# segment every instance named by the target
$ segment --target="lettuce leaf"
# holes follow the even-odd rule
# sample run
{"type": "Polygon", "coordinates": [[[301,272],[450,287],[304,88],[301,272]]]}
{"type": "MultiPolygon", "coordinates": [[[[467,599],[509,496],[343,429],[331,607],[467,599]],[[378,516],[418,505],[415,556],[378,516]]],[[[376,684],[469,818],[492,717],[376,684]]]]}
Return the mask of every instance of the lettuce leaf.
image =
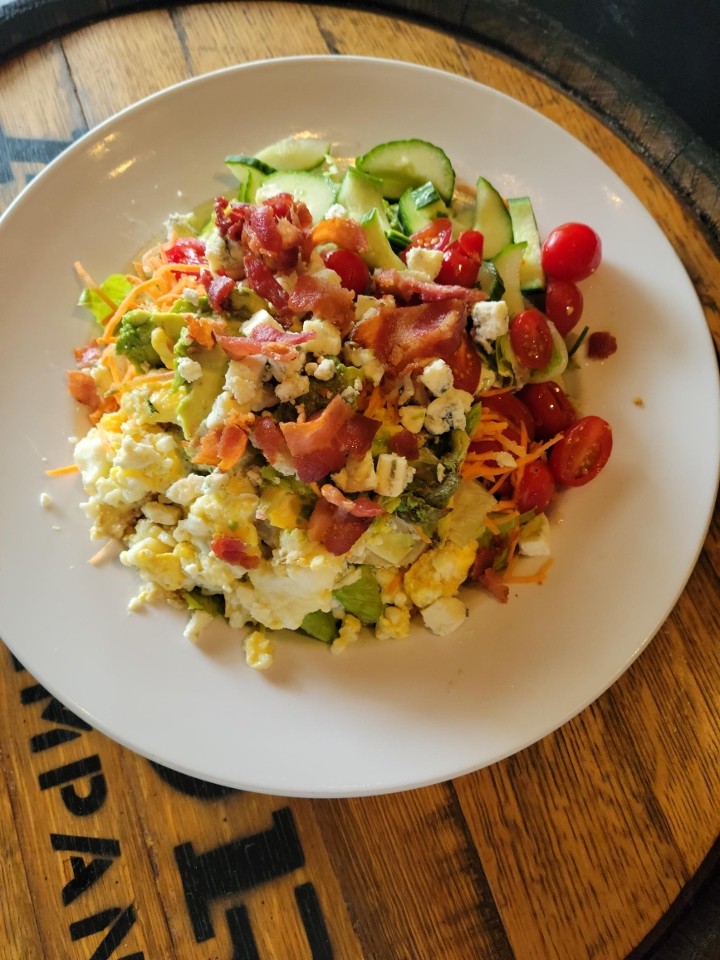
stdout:
{"type": "MultiPolygon", "coordinates": [[[[110,316],[113,312],[106,302],[98,293],[86,287],[82,292],[77,304],[90,311],[97,321],[101,323],[110,316]]],[[[100,284],[100,288],[105,295],[117,305],[121,302],[133,286],[123,274],[111,274],[100,284]]]]}
{"type": "Polygon", "coordinates": [[[380,587],[370,566],[362,566],[360,577],[351,583],[333,591],[333,595],[343,606],[347,612],[355,616],[364,624],[371,624],[376,623],[382,614],[383,608],[380,587]]]}

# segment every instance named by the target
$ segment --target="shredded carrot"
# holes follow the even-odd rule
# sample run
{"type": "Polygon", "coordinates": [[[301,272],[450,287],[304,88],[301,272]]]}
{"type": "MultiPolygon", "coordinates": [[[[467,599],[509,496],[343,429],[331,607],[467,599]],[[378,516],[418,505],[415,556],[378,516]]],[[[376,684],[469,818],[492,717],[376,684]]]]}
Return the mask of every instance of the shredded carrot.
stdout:
{"type": "Polygon", "coordinates": [[[65,466],[48,469],[45,472],[46,476],[51,477],[56,477],[79,472],[79,468],[74,464],[70,464],[65,466]]]}
{"type": "MultiPolygon", "coordinates": [[[[200,268],[196,265],[170,264],[164,263],[159,265],[153,274],[149,279],[137,282],[117,307],[114,313],[106,320],[104,334],[99,338],[99,342],[110,343],[117,327],[125,314],[136,305],[139,294],[147,294],[154,302],[161,295],[166,294],[172,285],[171,275],[173,270],[179,269],[183,272],[197,272],[200,268]],[[157,292],[153,295],[155,288],[157,292]]],[[[133,281],[138,278],[128,277],[133,281]]]]}
{"type": "Polygon", "coordinates": [[[76,261],[73,266],[86,287],[94,293],[107,304],[111,311],[117,310],[117,305],[95,282],[86,270],[82,266],[80,262],[76,261]]]}
{"type": "Polygon", "coordinates": [[[369,400],[364,412],[366,416],[370,417],[382,407],[383,403],[383,395],[379,386],[375,386],[369,400]]]}

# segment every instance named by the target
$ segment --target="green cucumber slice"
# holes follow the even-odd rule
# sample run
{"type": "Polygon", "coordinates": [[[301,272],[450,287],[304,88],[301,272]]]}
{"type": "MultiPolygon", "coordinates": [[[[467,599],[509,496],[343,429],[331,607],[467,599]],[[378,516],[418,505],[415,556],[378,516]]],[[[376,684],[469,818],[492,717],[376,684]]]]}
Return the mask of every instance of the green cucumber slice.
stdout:
{"type": "Polygon", "coordinates": [[[485,260],[481,265],[479,271],[477,285],[486,293],[489,300],[497,301],[501,299],[504,292],[504,286],[496,266],[491,260],[485,260]]]}
{"type": "Polygon", "coordinates": [[[289,193],[296,199],[305,203],[312,216],[315,223],[322,220],[330,206],[336,201],[337,186],[326,176],[306,171],[277,171],[264,179],[254,197],[248,199],[260,202],[280,193],[289,193]]]}
{"type": "Polygon", "coordinates": [[[525,242],[527,245],[520,269],[520,289],[526,291],[545,290],[545,277],[541,262],[541,247],[539,234],[533,209],[529,196],[508,199],[508,210],[512,224],[513,238],[515,242],[525,242]]]}
{"type": "Polygon", "coordinates": [[[315,169],[323,163],[330,150],[330,141],[324,139],[305,137],[295,137],[289,136],[269,145],[256,153],[255,157],[262,162],[271,166],[276,170],[289,171],[303,171],[315,169]]]}
{"type": "Polygon", "coordinates": [[[395,253],[392,248],[384,230],[378,210],[374,208],[372,212],[363,218],[360,223],[365,234],[367,245],[360,253],[362,257],[370,268],[405,270],[405,265],[395,253]]]}
{"type": "Polygon", "coordinates": [[[380,178],[383,182],[383,195],[389,199],[397,199],[409,188],[418,187],[431,180],[443,201],[450,202],[453,194],[455,182],[455,172],[449,159],[441,148],[427,141],[416,139],[388,141],[378,145],[356,159],[355,166],[364,172],[380,178]]]}
{"type": "Polygon", "coordinates": [[[493,263],[504,286],[502,298],[507,304],[509,314],[511,318],[524,310],[525,306],[520,287],[520,270],[527,243],[509,243],[493,259],[493,263]]]}
{"type": "Polygon", "coordinates": [[[481,176],[477,182],[473,228],[483,234],[484,240],[483,255],[485,259],[491,260],[504,248],[513,241],[513,230],[510,215],[502,197],[489,181],[481,176]]]}
{"type": "Polygon", "coordinates": [[[400,197],[398,203],[398,215],[404,231],[408,234],[412,234],[422,229],[439,216],[446,216],[448,212],[447,207],[432,182],[429,181],[419,187],[415,188],[408,188],[400,197]]]}
{"type": "Polygon", "coordinates": [[[243,155],[231,155],[225,158],[225,164],[237,179],[239,184],[237,199],[243,201],[254,198],[256,191],[268,175],[276,172],[272,166],[259,160],[255,157],[243,155]]]}
{"type": "Polygon", "coordinates": [[[337,196],[337,202],[347,209],[352,218],[359,221],[376,209],[380,218],[383,228],[386,232],[390,230],[390,224],[384,209],[384,204],[382,188],[382,181],[351,166],[346,172],[340,185],[337,196]]]}

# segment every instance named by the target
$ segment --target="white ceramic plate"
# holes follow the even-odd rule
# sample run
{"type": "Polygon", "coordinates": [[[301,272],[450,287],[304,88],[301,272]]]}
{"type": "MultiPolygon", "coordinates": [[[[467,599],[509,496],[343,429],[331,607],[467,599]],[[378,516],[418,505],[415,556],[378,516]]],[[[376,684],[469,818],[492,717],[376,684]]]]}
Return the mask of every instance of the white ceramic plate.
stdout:
{"type": "Polygon", "coordinates": [[[93,131],[53,163],[14,204],[0,223],[3,281],[0,396],[3,467],[0,471],[0,635],[35,677],[88,722],[137,752],[183,772],[226,785],[283,795],[340,796],[396,791],[450,778],[508,756],[558,727],[601,694],[631,663],[663,622],[687,581],[706,533],[717,483],[719,438],[717,369],[708,330],[693,288],[669,243],[640,203],[602,162],[555,124],[502,94],[456,76],[402,63],[335,57],[287,59],[245,65],[184,83],[132,107],[93,131]],[[507,196],[531,195],[542,233],[571,218],[591,223],[603,238],[604,263],[584,288],[588,323],[616,334],[620,349],[608,362],[587,364],[581,375],[582,404],[613,424],[615,446],[610,463],[595,483],[564,496],[556,511],[553,570],[546,586],[517,587],[506,606],[479,592],[469,592],[471,615],[466,629],[443,639],[416,630],[408,640],[359,644],[338,657],[312,641],[278,642],[274,669],[264,674],[246,668],[238,635],[219,624],[198,647],[183,639],[184,617],[164,608],[132,616],[125,611],[137,588],[136,576],[117,562],[94,568],[78,477],[46,478],[44,470],[70,461],[69,436],[81,429],[75,406],[65,392],[65,370],[73,365],[72,348],[87,339],[92,327],[75,305],[80,287],[72,265],[77,258],[98,279],[123,267],[160,229],[167,215],[230,188],[222,159],[304,130],[329,136],[340,155],[354,155],[377,143],[402,136],[426,138],[443,146],[465,181],[484,174],[507,196]],[[52,509],[39,506],[44,490],[52,496],[52,509]]]}

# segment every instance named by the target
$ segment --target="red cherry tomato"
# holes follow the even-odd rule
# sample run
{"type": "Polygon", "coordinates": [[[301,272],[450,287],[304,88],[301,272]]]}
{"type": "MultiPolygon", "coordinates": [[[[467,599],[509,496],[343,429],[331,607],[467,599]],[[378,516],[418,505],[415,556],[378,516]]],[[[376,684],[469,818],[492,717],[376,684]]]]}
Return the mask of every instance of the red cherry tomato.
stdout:
{"type": "Polygon", "coordinates": [[[530,308],[512,318],[509,329],[509,333],[511,345],[520,363],[529,369],[533,370],[542,369],[549,363],[552,356],[553,344],[552,336],[547,319],[538,309],[530,308]]]}
{"type": "Polygon", "coordinates": [[[476,284],[481,263],[484,241],[483,235],[479,231],[469,230],[461,233],[456,241],[446,249],[441,267],[436,278],[436,282],[447,285],[452,284],[470,288],[476,284]]]}
{"type": "Polygon", "coordinates": [[[484,245],[484,237],[481,232],[474,230],[467,230],[460,233],[457,241],[462,251],[469,257],[476,259],[478,263],[482,260],[484,245]]]}
{"type": "Polygon", "coordinates": [[[448,246],[452,237],[452,222],[447,218],[437,218],[425,227],[415,233],[411,237],[411,241],[409,246],[445,250],[448,246]]]}
{"type": "Polygon", "coordinates": [[[583,297],[581,292],[573,282],[568,280],[552,279],[547,282],[545,306],[545,313],[554,324],[560,334],[564,337],[576,326],[580,319],[583,311],[583,297]]]}
{"type": "Polygon", "coordinates": [[[461,339],[458,348],[449,356],[445,358],[452,371],[454,387],[474,394],[479,382],[482,368],[482,364],[478,352],[468,336],[466,332],[461,339]]]}
{"type": "Polygon", "coordinates": [[[517,486],[515,497],[518,508],[522,513],[533,509],[540,513],[545,512],[556,492],[556,484],[551,468],[543,461],[537,460],[527,465],[517,486]]]}
{"type": "Polygon", "coordinates": [[[529,440],[534,440],[536,433],[536,428],[533,416],[527,405],[515,395],[508,392],[496,394],[480,398],[483,406],[496,412],[507,419],[508,423],[516,427],[518,431],[518,440],[520,427],[524,423],[529,440]]]}
{"type": "Polygon", "coordinates": [[[370,275],[369,268],[359,255],[351,251],[340,249],[325,252],[321,255],[325,265],[339,275],[342,286],[359,294],[363,294],[369,285],[370,275]]]}
{"type": "Polygon", "coordinates": [[[602,247],[600,238],[596,232],[586,224],[572,222],[563,224],[551,231],[543,243],[541,256],[543,268],[548,277],[576,282],[589,277],[599,266],[602,255],[602,247]]]}
{"type": "Polygon", "coordinates": [[[551,470],[558,483],[572,487],[581,486],[593,480],[606,464],[612,449],[612,432],[609,424],[600,417],[591,415],[579,420],[569,428],[562,438],[551,450],[549,460],[551,470]]]}
{"type": "Polygon", "coordinates": [[[525,385],[518,393],[518,398],[529,410],[534,422],[537,439],[546,440],[567,429],[576,420],[576,413],[570,400],[558,384],[553,381],[547,381],[541,383],[525,385]]]}

